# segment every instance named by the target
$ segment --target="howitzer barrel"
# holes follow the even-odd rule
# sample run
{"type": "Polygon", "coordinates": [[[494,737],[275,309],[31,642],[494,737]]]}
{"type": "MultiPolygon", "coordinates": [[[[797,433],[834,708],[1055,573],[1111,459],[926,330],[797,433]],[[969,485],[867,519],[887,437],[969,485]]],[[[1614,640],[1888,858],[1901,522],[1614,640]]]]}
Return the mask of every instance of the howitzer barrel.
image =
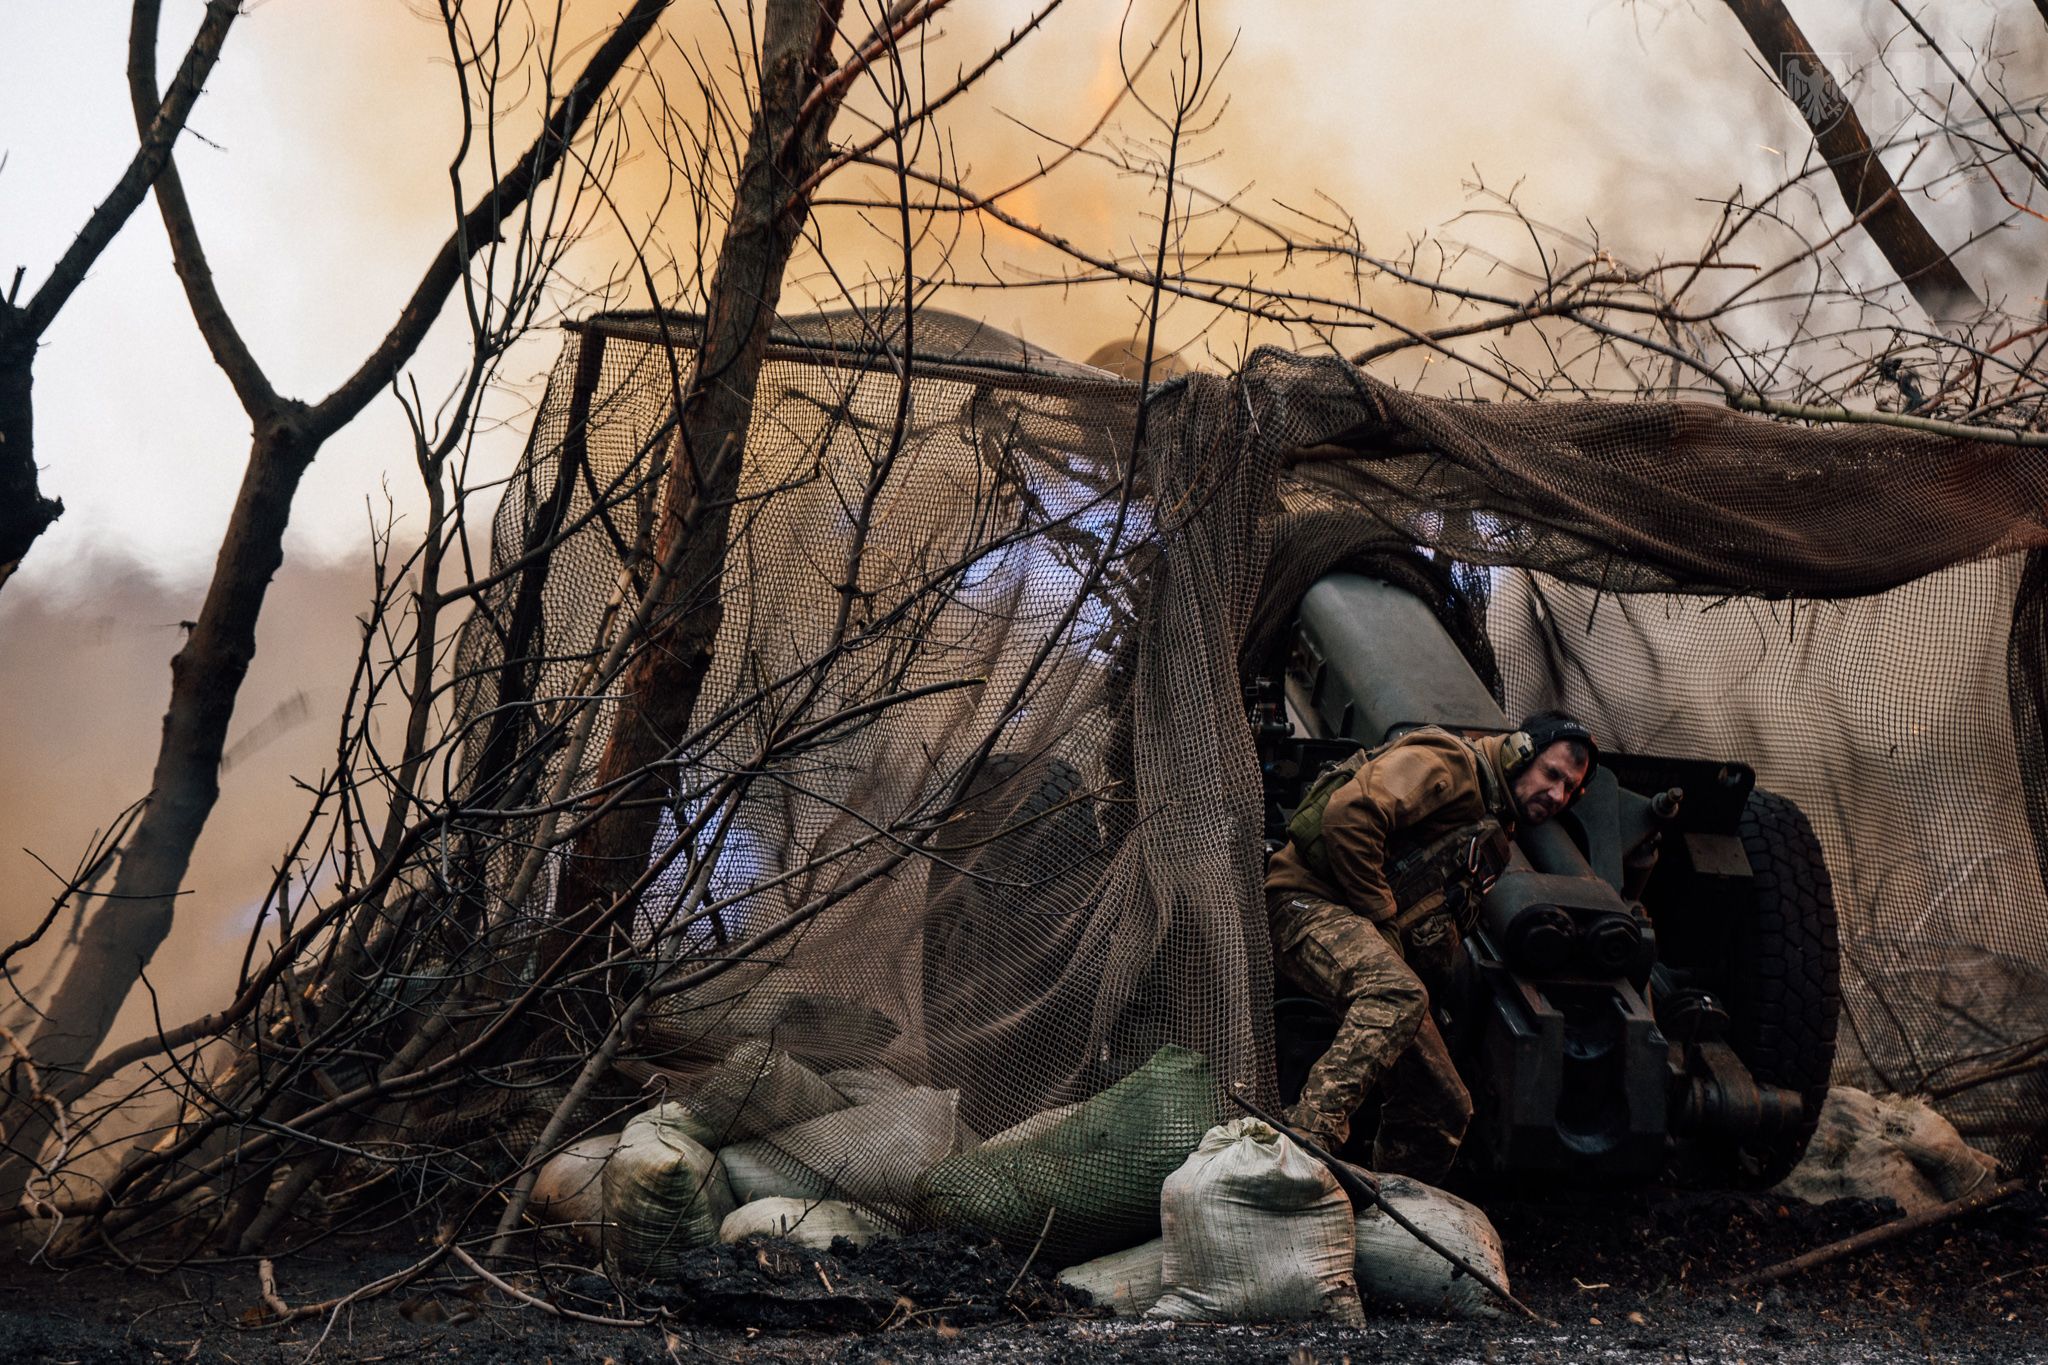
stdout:
{"type": "Polygon", "coordinates": [[[1593,878],[1595,874],[1584,856],[1560,823],[1554,821],[1520,829],[1518,841],[1536,871],[1560,877],[1593,878]]]}
{"type": "Polygon", "coordinates": [[[1303,598],[1288,674],[1297,689],[1297,702],[1314,711],[1323,733],[1374,747],[1398,730],[1436,724],[1457,731],[1500,732],[1510,724],[1430,607],[1410,592],[1358,574],[1336,573],[1319,580],[1303,598]]]}

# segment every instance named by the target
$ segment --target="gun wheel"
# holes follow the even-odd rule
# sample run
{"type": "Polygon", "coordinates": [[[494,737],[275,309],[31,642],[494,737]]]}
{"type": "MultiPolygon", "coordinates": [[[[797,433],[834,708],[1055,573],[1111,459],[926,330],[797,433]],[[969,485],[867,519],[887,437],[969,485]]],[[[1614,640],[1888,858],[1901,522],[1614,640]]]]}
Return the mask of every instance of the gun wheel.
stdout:
{"type": "Polygon", "coordinates": [[[1793,1132],[1737,1144],[1728,1155],[1735,1183],[1755,1189],[1775,1184],[1796,1165],[1815,1129],[1833,1066],[1840,1001],[1837,919],[1830,878],[1819,843],[1804,813],[1788,798],[1757,788],[1750,795],[1738,829],[1755,877],[1755,914],[1735,927],[1719,985],[1732,1017],[1731,1044],[1759,1082],[1796,1089],[1806,1098],[1807,1122],[1793,1132]]]}

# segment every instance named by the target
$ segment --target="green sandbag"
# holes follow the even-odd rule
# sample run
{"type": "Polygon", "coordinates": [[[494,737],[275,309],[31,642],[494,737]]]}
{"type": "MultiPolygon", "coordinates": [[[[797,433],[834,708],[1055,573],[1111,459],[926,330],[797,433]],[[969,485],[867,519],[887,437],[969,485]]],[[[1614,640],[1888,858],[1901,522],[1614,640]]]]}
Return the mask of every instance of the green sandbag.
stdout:
{"type": "Polygon", "coordinates": [[[1054,1130],[1081,1108],[1081,1103],[1077,1102],[1039,1112],[985,1140],[981,1145],[984,1150],[1025,1145],[1054,1130]]]}
{"type": "Polygon", "coordinates": [[[917,1190],[923,1215],[941,1226],[982,1231],[1023,1250],[1035,1245],[1044,1229],[1043,1263],[1056,1267],[1077,1263],[1160,1236],[1159,1195],[1165,1179],[1179,1168],[1217,1118],[1217,1086],[1202,1054],[1167,1044],[1139,1068],[1055,1122],[1018,1139],[1016,1128],[969,1152],[942,1161],[918,1179],[917,1190]]]}

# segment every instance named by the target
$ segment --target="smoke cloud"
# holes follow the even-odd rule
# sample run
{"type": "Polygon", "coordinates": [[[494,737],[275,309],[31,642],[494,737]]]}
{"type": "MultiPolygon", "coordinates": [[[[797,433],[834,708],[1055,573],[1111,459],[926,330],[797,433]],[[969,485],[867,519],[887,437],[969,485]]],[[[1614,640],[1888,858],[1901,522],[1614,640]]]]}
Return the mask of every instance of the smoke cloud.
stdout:
{"type": "MultiPolygon", "coordinates": [[[[168,666],[204,586],[161,579],[130,557],[104,553],[83,561],[60,582],[10,586],[0,597],[0,695],[6,698],[0,745],[0,941],[11,942],[34,926],[94,840],[129,805],[146,796],[169,684],[168,666]]],[[[356,618],[368,601],[370,578],[367,562],[328,562],[292,555],[272,585],[249,677],[239,697],[217,806],[199,843],[171,933],[149,969],[157,1007],[168,1024],[215,1006],[233,985],[253,916],[311,801],[293,779],[314,783],[334,764],[337,718],[361,637],[356,618]]],[[[149,1029],[153,1003],[138,991],[117,1023],[115,1043],[149,1029]]],[[[16,980],[37,982],[50,959],[46,951],[28,954],[16,980]]],[[[54,942],[76,927],[76,912],[69,912],[51,929],[54,942]]]]}

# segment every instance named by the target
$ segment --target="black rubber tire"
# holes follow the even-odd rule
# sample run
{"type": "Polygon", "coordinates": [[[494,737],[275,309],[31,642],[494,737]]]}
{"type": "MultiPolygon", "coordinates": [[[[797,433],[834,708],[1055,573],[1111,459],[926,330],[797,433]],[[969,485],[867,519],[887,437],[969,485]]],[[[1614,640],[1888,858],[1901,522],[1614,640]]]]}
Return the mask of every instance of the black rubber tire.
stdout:
{"type": "Polygon", "coordinates": [[[1833,1067],[1840,1009],[1839,944],[1832,884],[1820,845],[1804,813],[1791,800],[1761,788],[1751,792],[1738,829],[1752,869],[1756,896],[1755,914],[1736,927],[1719,986],[1733,1022],[1729,1042],[1759,1082],[1799,1090],[1806,1101],[1806,1122],[1793,1132],[1737,1145],[1729,1157],[1734,1184],[1756,1189],[1775,1184],[1797,1163],[1816,1127],[1833,1067]]]}

